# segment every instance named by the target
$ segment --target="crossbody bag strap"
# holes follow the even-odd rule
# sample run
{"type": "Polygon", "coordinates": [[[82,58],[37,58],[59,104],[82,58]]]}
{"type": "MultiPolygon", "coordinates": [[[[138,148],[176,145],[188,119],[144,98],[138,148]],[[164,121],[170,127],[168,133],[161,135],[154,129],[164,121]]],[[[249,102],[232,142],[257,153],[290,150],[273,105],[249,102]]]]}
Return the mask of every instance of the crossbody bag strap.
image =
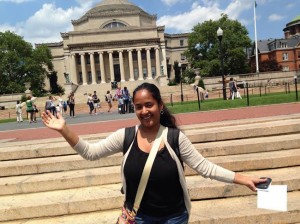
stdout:
{"type": "Polygon", "coordinates": [[[165,135],[166,137],[167,128],[160,126],[160,127],[153,145],[145,165],[143,171],[138,188],[134,203],[134,211],[138,211],[142,198],[147,184],[152,166],[157,153],[162,140],[164,137],[165,135]]]}

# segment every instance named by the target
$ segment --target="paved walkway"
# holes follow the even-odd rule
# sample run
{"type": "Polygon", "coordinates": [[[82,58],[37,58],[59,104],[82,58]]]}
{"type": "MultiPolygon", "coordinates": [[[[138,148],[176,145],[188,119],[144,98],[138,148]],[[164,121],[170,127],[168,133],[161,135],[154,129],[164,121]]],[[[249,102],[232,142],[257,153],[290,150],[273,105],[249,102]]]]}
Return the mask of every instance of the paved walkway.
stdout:
{"type": "MultiPolygon", "coordinates": [[[[216,122],[220,121],[233,120],[255,118],[281,115],[296,114],[300,113],[300,103],[290,103],[286,104],[272,105],[264,106],[250,107],[213,111],[178,114],[175,116],[179,125],[184,125],[200,123],[216,122]]],[[[84,123],[76,123],[76,118],[72,120],[72,128],[77,134],[82,135],[101,133],[114,131],[120,128],[134,125],[138,123],[137,119],[134,115],[122,117],[122,115],[112,114],[105,119],[107,120],[98,121],[93,118],[93,120],[87,121],[83,120],[84,123]]],[[[7,128],[6,130],[0,131],[0,140],[3,141],[7,140],[20,141],[38,139],[52,138],[61,137],[58,133],[45,127],[32,127],[25,129],[12,130],[12,128],[7,128]]],[[[10,125],[19,125],[16,123],[10,123],[10,125]]]]}

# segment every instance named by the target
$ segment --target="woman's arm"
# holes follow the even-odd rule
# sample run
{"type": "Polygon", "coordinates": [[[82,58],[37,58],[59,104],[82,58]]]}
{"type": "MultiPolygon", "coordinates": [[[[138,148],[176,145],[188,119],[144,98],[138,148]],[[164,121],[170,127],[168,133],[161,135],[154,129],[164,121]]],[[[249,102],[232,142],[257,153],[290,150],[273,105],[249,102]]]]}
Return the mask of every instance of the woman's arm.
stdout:
{"type": "Polygon", "coordinates": [[[180,149],[181,157],[184,163],[185,163],[200,174],[200,175],[223,182],[234,183],[247,186],[249,188],[253,191],[257,191],[255,185],[262,182],[266,182],[266,179],[260,179],[256,177],[251,177],[242,175],[229,170],[219,166],[209,161],[201,155],[186,136],[182,133],[180,133],[179,140],[179,145],[180,149]]]}

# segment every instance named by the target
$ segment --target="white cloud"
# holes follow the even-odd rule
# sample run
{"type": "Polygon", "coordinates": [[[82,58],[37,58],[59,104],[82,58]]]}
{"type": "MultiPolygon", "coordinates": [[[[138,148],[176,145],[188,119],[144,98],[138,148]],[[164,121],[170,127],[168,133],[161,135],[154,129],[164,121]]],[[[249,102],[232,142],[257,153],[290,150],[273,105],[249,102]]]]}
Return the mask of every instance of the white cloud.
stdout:
{"type": "Polygon", "coordinates": [[[272,14],[267,18],[271,21],[278,21],[283,19],[284,17],[280,15],[276,14],[272,14]]]}
{"type": "MultiPolygon", "coordinates": [[[[209,20],[218,20],[221,16],[222,12],[228,15],[230,19],[238,19],[242,15],[243,11],[248,10],[253,6],[253,1],[249,0],[235,0],[230,3],[225,9],[222,9],[218,0],[203,0],[201,6],[198,2],[194,2],[191,7],[190,11],[184,12],[180,14],[174,16],[172,15],[168,15],[160,17],[157,22],[158,25],[165,25],[169,29],[179,33],[186,32],[190,32],[195,25],[203,22],[209,20]]],[[[243,20],[243,24],[247,24],[251,22],[243,20]]]]}
{"type": "Polygon", "coordinates": [[[91,2],[86,1],[82,1],[80,7],[74,7],[66,9],[60,8],[53,4],[44,4],[40,10],[38,11],[24,22],[17,25],[15,29],[19,35],[23,36],[28,42],[35,43],[41,43],[58,42],[62,40],[60,36],[60,32],[65,32],[73,30],[71,20],[78,19],[89,9],[91,2]]]}
{"type": "Polygon", "coordinates": [[[166,5],[171,6],[176,4],[177,3],[181,1],[182,0],[162,0],[162,2],[166,5]]]}

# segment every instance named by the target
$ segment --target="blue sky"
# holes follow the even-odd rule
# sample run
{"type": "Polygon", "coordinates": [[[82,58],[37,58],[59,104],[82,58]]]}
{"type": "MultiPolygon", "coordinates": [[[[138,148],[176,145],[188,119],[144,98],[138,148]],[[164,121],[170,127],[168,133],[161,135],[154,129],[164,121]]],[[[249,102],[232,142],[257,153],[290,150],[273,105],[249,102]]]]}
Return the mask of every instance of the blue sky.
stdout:
{"type": "MultiPolygon", "coordinates": [[[[0,32],[10,30],[23,37],[27,41],[33,43],[48,43],[61,41],[60,33],[65,32],[72,31],[72,27],[71,20],[78,19],[97,3],[101,2],[101,0],[0,0],[0,32]]],[[[130,0],[128,1],[144,9],[148,13],[157,15],[157,25],[165,25],[167,33],[181,33],[190,32],[194,25],[201,23],[209,19],[216,20],[220,18],[221,13],[226,13],[230,19],[236,19],[246,26],[249,33],[249,37],[254,41],[254,31],[253,10],[254,0],[130,0]]],[[[258,39],[279,38],[284,38],[283,29],[287,23],[300,14],[300,0],[256,0],[257,4],[256,12],[257,20],[257,33],[258,39]]]]}

